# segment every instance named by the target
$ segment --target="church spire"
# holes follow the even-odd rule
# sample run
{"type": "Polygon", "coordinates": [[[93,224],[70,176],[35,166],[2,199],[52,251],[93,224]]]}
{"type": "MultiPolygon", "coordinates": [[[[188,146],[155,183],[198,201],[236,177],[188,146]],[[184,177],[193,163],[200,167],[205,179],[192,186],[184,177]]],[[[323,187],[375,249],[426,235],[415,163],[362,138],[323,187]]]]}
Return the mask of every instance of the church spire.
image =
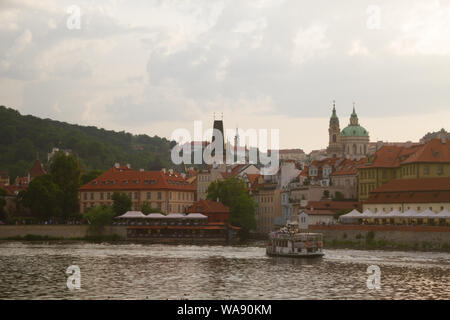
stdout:
{"type": "Polygon", "coordinates": [[[330,126],[335,125],[339,126],[339,120],[336,113],[335,102],[335,100],[333,100],[333,106],[332,115],[330,119],[330,126]]]}
{"type": "Polygon", "coordinates": [[[358,122],[358,117],[355,110],[355,102],[353,102],[353,111],[350,118],[350,125],[356,126],[359,125],[358,122]]]}

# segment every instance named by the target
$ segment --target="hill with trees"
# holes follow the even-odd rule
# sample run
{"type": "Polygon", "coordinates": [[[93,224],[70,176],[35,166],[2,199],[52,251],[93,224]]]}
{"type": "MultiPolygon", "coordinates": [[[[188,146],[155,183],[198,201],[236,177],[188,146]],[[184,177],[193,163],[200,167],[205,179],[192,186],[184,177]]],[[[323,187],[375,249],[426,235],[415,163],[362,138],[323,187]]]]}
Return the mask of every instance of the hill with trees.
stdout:
{"type": "Polygon", "coordinates": [[[84,173],[95,170],[108,170],[115,162],[128,163],[135,169],[158,170],[164,167],[178,169],[173,166],[170,160],[170,150],[176,143],[157,136],[151,137],[147,135],[135,135],[123,131],[118,132],[92,126],[83,126],[47,119],[43,119],[29,115],[22,115],[16,110],[0,106],[0,170],[6,171],[13,182],[16,176],[26,176],[37,156],[48,168],[47,155],[53,148],[70,149],[79,162],[84,173]]]}

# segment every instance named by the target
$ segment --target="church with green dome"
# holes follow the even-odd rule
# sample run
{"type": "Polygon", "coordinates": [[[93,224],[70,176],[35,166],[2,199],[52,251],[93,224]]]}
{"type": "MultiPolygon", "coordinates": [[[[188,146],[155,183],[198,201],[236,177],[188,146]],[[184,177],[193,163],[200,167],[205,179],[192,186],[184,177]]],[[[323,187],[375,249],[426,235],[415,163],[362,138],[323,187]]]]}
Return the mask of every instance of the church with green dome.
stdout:
{"type": "Polygon", "coordinates": [[[350,117],[350,124],[341,131],[339,124],[339,119],[336,113],[335,103],[333,101],[333,110],[329,125],[329,144],[327,150],[328,157],[341,157],[343,156],[350,159],[359,159],[366,156],[368,152],[369,142],[370,140],[368,131],[363,127],[359,123],[358,117],[355,111],[355,107],[353,104],[353,112],[350,117]]]}

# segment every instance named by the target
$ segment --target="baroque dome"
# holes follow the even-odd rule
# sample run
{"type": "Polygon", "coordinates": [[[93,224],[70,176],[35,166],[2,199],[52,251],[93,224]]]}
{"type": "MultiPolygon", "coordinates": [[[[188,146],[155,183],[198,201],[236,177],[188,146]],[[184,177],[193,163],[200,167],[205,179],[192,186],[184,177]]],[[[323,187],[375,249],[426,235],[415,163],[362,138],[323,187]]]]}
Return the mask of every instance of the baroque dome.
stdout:
{"type": "Polygon", "coordinates": [[[367,130],[363,127],[359,125],[349,125],[341,131],[341,136],[345,136],[364,137],[369,136],[369,134],[367,130]]]}

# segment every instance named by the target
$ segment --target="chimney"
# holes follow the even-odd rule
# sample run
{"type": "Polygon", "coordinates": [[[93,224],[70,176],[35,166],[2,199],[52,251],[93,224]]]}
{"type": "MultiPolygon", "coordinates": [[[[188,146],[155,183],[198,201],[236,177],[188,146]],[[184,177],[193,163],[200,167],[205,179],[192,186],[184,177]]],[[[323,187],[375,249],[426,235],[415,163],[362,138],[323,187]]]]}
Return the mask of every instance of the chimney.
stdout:
{"type": "Polygon", "coordinates": [[[128,164],[126,164],[126,166],[129,170],[131,167],[131,166],[128,162],[128,164]]]}
{"type": "Polygon", "coordinates": [[[185,173],[181,173],[182,178],[185,179],[186,178],[186,174],[185,173]]]}
{"type": "Polygon", "coordinates": [[[139,169],[140,172],[144,172],[144,169],[142,168],[139,169]]]}
{"type": "Polygon", "coordinates": [[[218,198],[217,196],[216,202],[220,202],[219,196],[218,198]]]}
{"type": "Polygon", "coordinates": [[[119,169],[120,165],[120,163],[116,162],[114,165],[115,168],[118,169],[119,169]]]}
{"type": "Polygon", "coordinates": [[[166,168],[162,168],[161,171],[164,173],[166,173],[166,168]]]}
{"type": "Polygon", "coordinates": [[[170,169],[168,170],[169,174],[173,174],[173,169],[170,169]]]}

